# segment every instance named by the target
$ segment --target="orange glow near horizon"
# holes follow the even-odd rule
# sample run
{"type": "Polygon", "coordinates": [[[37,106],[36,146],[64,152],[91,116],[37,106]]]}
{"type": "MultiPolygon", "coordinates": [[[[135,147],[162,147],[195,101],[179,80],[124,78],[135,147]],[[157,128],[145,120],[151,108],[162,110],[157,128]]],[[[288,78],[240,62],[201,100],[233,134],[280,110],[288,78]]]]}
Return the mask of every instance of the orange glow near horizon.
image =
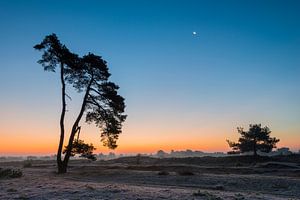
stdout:
{"type": "MultiPolygon", "coordinates": [[[[225,152],[229,150],[226,139],[235,140],[238,138],[236,131],[226,135],[228,131],[220,132],[215,129],[200,129],[192,131],[188,134],[184,134],[179,131],[167,132],[165,133],[157,131],[156,135],[152,132],[155,130],[149,130],[149,133],[143,130],[143,134],[138,134],[140,132],[125,126],[118,142],[119,147],[115,150],[111,150],[105,147],[103,147],[97,134],[98,129],[89,127],[85,129],[89,130],[82,134],[82,139],[89,143],[93,143],[97,149],[94,153],[104,153],[113,152],[118,154],[155,153],[159,150],[167,151],[166,152],[190,149],[191,150],[197,150],[207,152],[225,152]]],[[[31,131],[34,129],[23,130],[22,134],[15,134],[20,131],[18,127],[14,127],[2,134],[0,149],[0,156],[11,155],[51,155],[56,154],[59,136],[59,130],[54,130],[45,133],[41,130],[31,131]]],[[[272,135],[281,139],[278,147],[286,146],[297,152],[300,146],[294,142],[299,140],[299,136],[296,134],[292,134],[288,137],[284,137],[284,134],[277,134],[272,135]]]]}
{"type": "MultiPolygon", "coordinates": [[[[124,123],[123,131],[118,141],[118,148],[114,151],[102,146],[100,142],[100,137],[99,130],[93,125],[89,125],[82,123],[82,131],[80,136],[85,142],[92,143],[97,149],[94,153],[103,153],[114,152],[118,154],[155,153],[159,150],[163,150],[167,152],[174,150],[184,150],[188,149],[209,152],[225,152],[229,150],[226,139],[236,141],[239,136],[235,128],[240,124],[227,123],[222,121],[212,123],[207,121],[200,123],[195,120],[177,121],[172,119],[168,121],[156,117],[154,122],[146,119],[142,120],[135,120],[130,118],[124,123]]],[[[26,116],[15,114],[20,112],[13,111],[8,113],[12,116],[8,116],[2,120],[1,133],[0,156],[9,155],[50,155],[56,154],[59,140],[59,128],[57,118],[53,117],[35,116],[29,112],[26,116]],[[8,119],[14,119],[13,122],[8,119]]],[[[294,151],[298,151],[300,147],[299,143],[300,139],[298,132],[299,127],[290,127],[288,130],[274,124],[269,125],[272,131],[271,136],[279,138],[278,147],[288,147],[294,151]]],[[[66,124],[66,133],[68,133],[71,124],[66,124]]],[[[65,135],[65,145],[69,136],[65,135]]],[[[248,124],[242,124],[246,129],[248,124]]]]}

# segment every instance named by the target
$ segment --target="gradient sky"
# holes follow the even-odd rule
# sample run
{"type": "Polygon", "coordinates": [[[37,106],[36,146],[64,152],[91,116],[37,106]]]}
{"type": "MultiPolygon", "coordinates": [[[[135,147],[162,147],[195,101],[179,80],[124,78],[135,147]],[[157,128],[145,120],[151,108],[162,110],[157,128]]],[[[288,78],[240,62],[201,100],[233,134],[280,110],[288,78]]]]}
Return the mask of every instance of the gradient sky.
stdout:
{"type": "MultiPolygon", "coordinates": [[[[209,151],[229,151],[226,139],[236,140],[238,135],[235,127],[240,126],[247,128],[250,123],[259,123],[271,127],[272,135],[281,139],[278,147],[287,146],[297,152],[300,146],[300,1],[295,1],[177,1],[56,1],[24,1],[2,0],[0,4],[0,93],[0,155],[52,154],[56,152],[59,136],[59,117],[61,108],[59,74],[45,72],[37,62],[41,54],[32,48],[48,34],[56,33],[62,42],[71,50],[81,55],[91,52],[101,55],[108,63],[113,80],[120,86],[120,92],[126,99],[128,117],[118,142],[119,146],[115,153],[156,152],[159,148],[166,151],[187,149],[209,151]]],[[[100,132],[93,126],[84,126],[81,136],[85,141],[94,143],[100,153],[109,151],[100,144],[100,132]]],[[[78,111],[81,96],[73,92],[68,88],[73,100],[68,102],[67,128],[78,111]]]]}

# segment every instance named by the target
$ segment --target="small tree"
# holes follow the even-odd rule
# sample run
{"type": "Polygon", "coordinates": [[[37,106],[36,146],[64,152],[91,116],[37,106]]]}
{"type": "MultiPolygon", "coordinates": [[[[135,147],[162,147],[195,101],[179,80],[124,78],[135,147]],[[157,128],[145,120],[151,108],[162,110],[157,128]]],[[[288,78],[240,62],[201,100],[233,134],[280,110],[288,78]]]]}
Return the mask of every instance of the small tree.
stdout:
{"type": "Polygon", "coordinates": [[[238,141],[236,144],[236,142],[232,142],[228,140],[227,141],[230,147],[233,151],[227,152],[230,154],[235,154],[252,151],[254,156],[257,156],[257,151],[266,152],[266,153],[270,152],[273,148],[276,148],[276,143],[278,143],[280,139],[270,137],[270,133],[271,133],[270,129],[266,126],[267,127],[261,127],[261,124],[250,124],[249,126],[249,130],[247,131],[243,131],[245,130],[241,127],[237,127],[238,133],[242,135],[241,136],[238,141]]]}

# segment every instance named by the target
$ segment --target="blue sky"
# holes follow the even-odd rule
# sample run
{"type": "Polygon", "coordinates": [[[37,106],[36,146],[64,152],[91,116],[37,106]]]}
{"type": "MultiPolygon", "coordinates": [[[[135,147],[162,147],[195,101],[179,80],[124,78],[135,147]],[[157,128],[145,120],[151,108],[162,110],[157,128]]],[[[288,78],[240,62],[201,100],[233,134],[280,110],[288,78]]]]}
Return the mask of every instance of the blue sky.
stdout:
{"type": "MultiPolygon", "coordinates": [[[[172,138],[175,131],[178,135],[176,141],[187,137],[204,141],[208,133],[216,136],[224,145],[216,145],[208,150],[225,150],[225,138],[237,138],[235,126],[246,126],[251,123],[261,123],[270,127],[276,137],[282,138],[283,145],[290,145],[294,150],[300,147],[294,140],[300,140],[300,87],[300,5],[299,1],[0,1],[0,53],[1,57],[0,78],[0,88],[1,94],[0,105],[2,125],[23,123],[26,118],[30,124],[38,121],[44,124],[53,123],[53,126],[45,128],[57,131],[56,123],[59,115],[60,106],[58,74],[45,73],[36,62],[40,56],[32,47],[50,33],[56,33],[62,42],[73,51],[82,55],[88,52],[99,54],[108,62],[113,81],[120,85],[120,91],[126,100],[128,118],[122,138],[135,138],[139,141],[147,140],[150,133],[158,138],[163,134],[168,138],[172,138]]],[[[2,128],[2,134],[11,136],[11,127],[2,128]]],[[[72,103],[76,109],[79,99],[75,93],[69,92],[75,97],[72,103]]],[[[32,136],[36,134],[34,129],[28,129],[32,136]]],[[[168,149],[166,141],[160,147],[168,149]]],[[[182,148],[189,146],[186,140],[182,148]]],[[[19,134],[17,129],[12,132],[19,134]]]]}

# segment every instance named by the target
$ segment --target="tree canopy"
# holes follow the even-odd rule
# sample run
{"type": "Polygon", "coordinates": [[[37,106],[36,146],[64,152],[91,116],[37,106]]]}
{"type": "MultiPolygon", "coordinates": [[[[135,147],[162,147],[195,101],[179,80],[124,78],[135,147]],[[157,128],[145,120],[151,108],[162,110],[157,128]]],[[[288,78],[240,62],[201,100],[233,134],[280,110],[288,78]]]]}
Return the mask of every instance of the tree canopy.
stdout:
{"type": "Polygon", "coordinates": [[[278,143],[279,139],[270,136],[271,131],[270,130],[267,126],[262,128],[261,124],[250,124],[249,126],[249,130],[247,131],[243,131],[245,130],[241,127],[237,128],[238,132],[241,136],[238,141],[239,142],[234,142],[227,140],[227,141],[229,145],[232,149],[234,151],[227,152],[230,154],[234,154],[248,152],[252,152],[255,156],[257,155],[257,151],[266,152],[266,153],[270,152],[273,148],[276,148],[276,143],[278,143]]]}

